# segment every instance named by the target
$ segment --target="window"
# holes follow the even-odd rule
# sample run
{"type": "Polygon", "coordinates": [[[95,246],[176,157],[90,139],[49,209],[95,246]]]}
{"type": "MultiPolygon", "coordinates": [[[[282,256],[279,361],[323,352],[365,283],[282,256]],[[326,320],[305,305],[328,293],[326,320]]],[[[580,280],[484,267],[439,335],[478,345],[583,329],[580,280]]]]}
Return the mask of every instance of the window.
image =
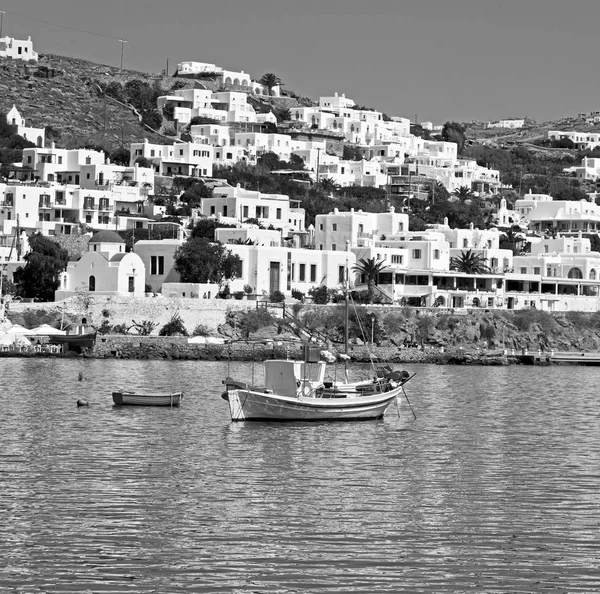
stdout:
{"type": "Polygon", "coordinates": [[[90,292],[94,292],[95,290],[95,286],[96,282],[95,275],[94,277],[93,275],[89,277],[88,288],[88,289],[90,292]]]}
{"type": "Polygon", "coordinates": [[[248,218],[249,216],[249,207],[247,206],[243,206],[243,218],[248,218]]]}
{"type": "Polygon", "coordinates": [[[164,256],[151,256],[151,275],[164,275],[164,256]]]}
{"type": "Polygon", "coordinates": [[[227,205],[224,205],[223,208],[223,215],[225,218],[228,214],[228,209],[227,205]]]}
{"type": "Polygon", "coordinates": [[[335,223],[333,223],[332,228],[333,231],[337,231],[337,224],[335,223]]]}
{"type": "Polygon", "coordinates": [[[399,255],[393,255],[392,254],[391,259],[392,264],[403,264],[403,256],[399,255]]]}
{"type": "Polygon", "coordinates": [[[538,275],[540,275],[541,270],[540,267],[534,267],[533,270],[533,274],[538,275]]]}
{"type": "Polygon", "coordinates": [[[87,224],[93,223],[92,222],[92,215],[90,214],[86,214],[85,219],[87,224]]]}
{"type": "Polygon", "coordinates": [[[134,282],[135,280],[133,276],[130,276],[128,279],[128,292],[133,293],[134,291],[134,282]]]}
{"type": "Polygon", "coordinates": [[[320,231],[323,231],[323,225],[322,222],[319,226],[320,231]]]}
{"type": "Polygon", "coordinates": [[[339,266],[338,267],[338,283],[343,284],[345,283],[345,266],[341,265],[339,266]]]}
{"type": "Polygon", "coordinates": [[[281,219],[282,217],[282,210],[281,208],[277,208],[276,211],[276,217],[277,219],[281,219]]]}
{"type": "Polygon", "coordinates": [[[468,246],[468,239],[464,238],[463,241],[463,248],[467,248],[468,246]]]}
{"type": "Polygon", "coordinates": [[[337,251],[337,246],[336,244],[332,244],[332,251],[337,251]]]}
{"type": "Polygon", "coordinates": [[[316,282],[317,273],[317,269],[316,265],[312,264],[310,267],[310,281],[312,282],[316,282]]]}
{"type": "Polygon", "coordinates": [[[210,213],[211,215],[215,215],[215,206],[211,206],[210,209],[210,213]]]}
{"type": "Polygon", "coordinates": [[[299,264],[299,281],[301,282],[303,282],[307,279],[305,278],[306,272],[306,264],[302,264],[299,264]]]}
{"type": "Polygon", "coordinates": [[[527,274],[527,267],[520,267],[520,274],[527,274]]]}
{"type": "Polygon", "coordinates": [[[440,259],[440,250],[436,249],[433,252],[433,259],[440,259]]]}
{"type": "Polygon", "coordinates": [[[421,259],[421,249],[413,249],[412,252],[412,258],[415,259],[421,259]]]}

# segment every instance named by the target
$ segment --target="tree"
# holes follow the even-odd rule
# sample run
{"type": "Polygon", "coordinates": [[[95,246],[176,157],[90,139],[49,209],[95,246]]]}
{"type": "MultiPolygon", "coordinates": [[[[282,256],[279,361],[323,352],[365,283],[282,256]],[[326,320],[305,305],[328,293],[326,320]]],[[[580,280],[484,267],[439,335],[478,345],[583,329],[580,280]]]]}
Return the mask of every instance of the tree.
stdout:
{"type": "Polygon", "coordinates": [[[139,167],[146,168],[154,168],[154,166],[153,162],[148,159],[147,158],[142,156],[138,156],[133,163],[137,163],[139,167]]]}
{"type": "Polygon", "coordinates": [[[18,295],[29,298],[38,298],[45,301],[53,301],[55,292],[60,285],[59,275],[66,269],[69,259],[68,252],[55,242],[39,233],[35,233],[29,237],[30,252],[25,257],[26,266],[17,268],[14,276],[18,295]]]}
{"type": "Polygon", "coordinates": [[[465,200],[472,199],[474,195],[471,189],[467,185],[463,185],[453,191],[452,195],[459,199],[459,200],[464,202],[465,200]]]}
{"type": "Polygon", "coordinates": [[[266,73],[260,78],[259,83],[267,88],[269,92],[269,95],[273,95],[273,88],[277,86],[282,86],[282,81],[278,76],[273,73],[266,73]]]}
{"type": "Polygon", "coordinates": [[[353,270],[363,276],[367,284],[368,292],[368,302],[369,304],[373,303],[374,295],[374,288],[377,284],[378,276],[387,266],[384,260],[377,260],[374,258],[362,258],[353,268],[353,270]]]}
{"type": "Polygon", "coordinates": [[[236,226],[218,222],[215,218],[204,217],[199,219],[195,225],[191,230],[191,238],[204,238],[211,242],[215,242],[215,230],[219,228],[232,228],[236,226]]]}
{"type": "Polygon", "coordinates": [[[443,141],[450,142],[454,142],[457,146],[457,151],[460,155],[462,153],[465,145],[466,139],[465,131],[466,127],[457,122],[446,122],[443,127],[441,136],[443,141]]]}
{"type": "Polygon", "coordinates": [[[125,166],[129,166],[130,154],[129,150],[125,149],[124,147],[120,147],[113,151],[110,155],[110,161],[116,165],[125,166]]]}
{"type": "Polygon", "coordinates": [[[474,253],[470,248],[469,250],[461,252],[460,256],[451,258],[450,263],[450,269],[469,274],[483,274],[490,271],[485,263],[485,259],[483,255],[474,253]]]}
{"type": "Polygon", "coordinates": [[[224,280],[230,280],[240,276],[242,260],[220,243],[213,243],[202,237],[192,237],[177,250],[175,256],[175,270],[180,274],[181,282],[196,283],[216,283],[220,285],[224,280]]]}
{"type": "Polygon", "coordinates": [[[321,191],[327,194],[333,194],[339,189],[338,185],[333,178],[328,177],[324,177],[319,180],[318,187],[321,191]]]}

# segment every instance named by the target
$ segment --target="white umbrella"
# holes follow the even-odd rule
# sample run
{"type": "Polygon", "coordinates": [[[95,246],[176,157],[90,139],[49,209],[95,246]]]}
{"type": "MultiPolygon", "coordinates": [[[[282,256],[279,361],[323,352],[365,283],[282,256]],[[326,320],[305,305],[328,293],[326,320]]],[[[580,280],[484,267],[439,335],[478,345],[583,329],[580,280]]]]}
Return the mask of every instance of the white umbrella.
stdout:
{"type": "Polygon", "coordinates": [[[32,334],[32,331],[18,324],[13,324],[10,328],[6,329],[6,332],[10,334],[18,334],[23,335],[28,334],[32,334]]]}
{"type": "Polygon", "coordinates": [[[65,335],[67,331],[60,330],[48,324],[43,324],[30,331],[35,335],[65,335]]]}
{"type": "Polygon", "coordinates": [[[15,339],[15,335],[9,335],[5,333],[0,333],[0,344],[5,345],[9,345],[13,344],[15,339]]]}

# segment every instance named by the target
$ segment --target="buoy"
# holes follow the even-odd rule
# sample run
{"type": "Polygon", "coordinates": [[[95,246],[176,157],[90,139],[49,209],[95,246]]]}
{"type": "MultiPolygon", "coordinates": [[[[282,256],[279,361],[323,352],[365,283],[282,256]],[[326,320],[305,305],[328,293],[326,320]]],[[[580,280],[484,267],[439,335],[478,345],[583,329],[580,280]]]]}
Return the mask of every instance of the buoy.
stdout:
{"type": "Polygon", "coordinates": [[[89,406],[89,402],[86,400],[80,399],[78,400],[77,401],[77,406],[80,407],[85,406],[85,407],[89,406]]]}

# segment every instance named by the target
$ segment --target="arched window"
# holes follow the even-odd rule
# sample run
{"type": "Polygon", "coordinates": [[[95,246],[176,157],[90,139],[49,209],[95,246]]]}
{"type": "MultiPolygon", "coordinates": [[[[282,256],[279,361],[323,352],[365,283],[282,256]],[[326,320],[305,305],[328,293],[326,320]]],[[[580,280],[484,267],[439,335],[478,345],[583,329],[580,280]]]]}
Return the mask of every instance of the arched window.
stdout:
{"type": "Polygon", "coordinates": [[[95,287],[95,276],[91,275],[89,278],[89,284],[88,288],[90,292],[94,292],[96,290],[95,287]]]}
{"type": "Polygon", "coordinates": [[[590,280],[596,280],[597,278],[597,274],[595,270],[596,269],[591,269],[589,275],[590,280]]]}
{"type": "Polygon", "coordinates": [[[583,279],[583,275],[581,269],[574,267],[569,270],[568,274],[568,278],[575,279],[583,279]]]}

